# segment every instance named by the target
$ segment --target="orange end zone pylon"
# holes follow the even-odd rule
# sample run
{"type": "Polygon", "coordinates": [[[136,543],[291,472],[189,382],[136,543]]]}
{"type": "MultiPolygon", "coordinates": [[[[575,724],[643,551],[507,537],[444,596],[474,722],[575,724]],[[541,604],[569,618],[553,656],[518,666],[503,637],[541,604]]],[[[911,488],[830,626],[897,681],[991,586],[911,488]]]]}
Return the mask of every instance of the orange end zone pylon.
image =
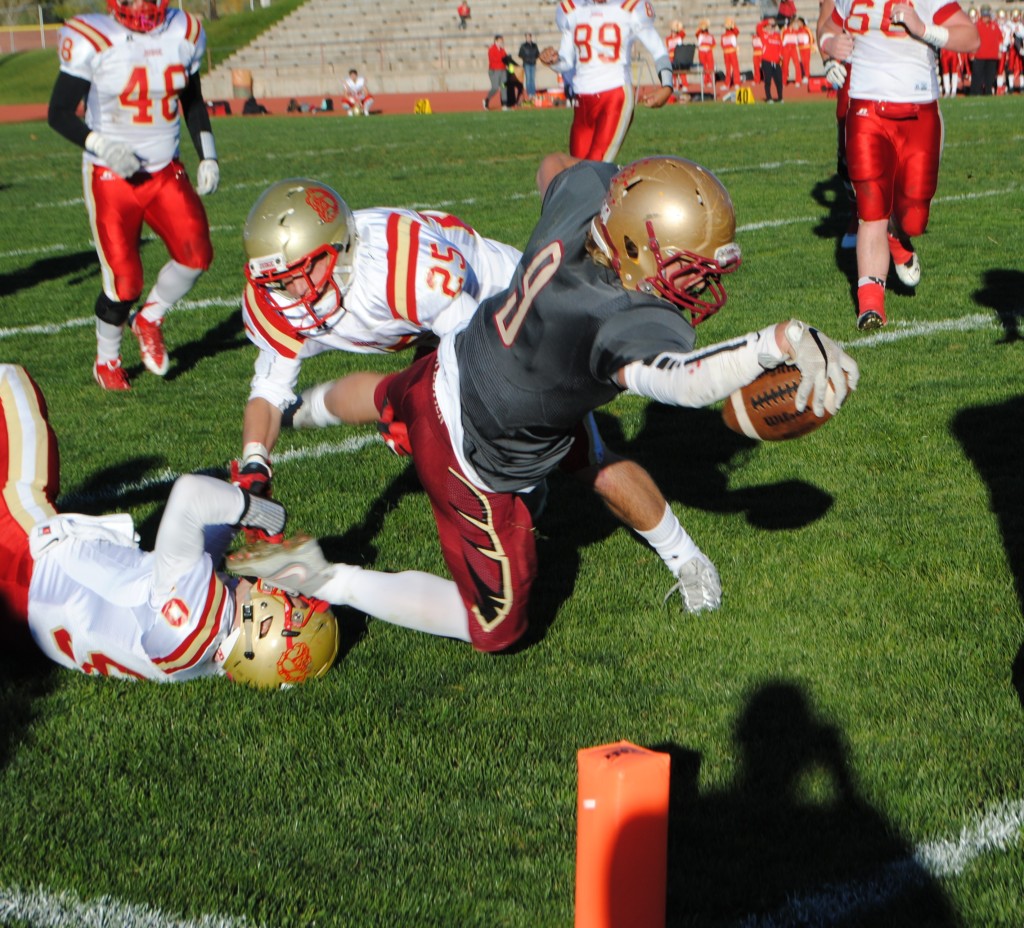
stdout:
{"type": "Polygon", "coordinates": [[[577,848],[575,902],[575,928],[664,928],[666,911],[667,847],[670,769],[671,757],[624,741],[578,751],[577,848]]]}

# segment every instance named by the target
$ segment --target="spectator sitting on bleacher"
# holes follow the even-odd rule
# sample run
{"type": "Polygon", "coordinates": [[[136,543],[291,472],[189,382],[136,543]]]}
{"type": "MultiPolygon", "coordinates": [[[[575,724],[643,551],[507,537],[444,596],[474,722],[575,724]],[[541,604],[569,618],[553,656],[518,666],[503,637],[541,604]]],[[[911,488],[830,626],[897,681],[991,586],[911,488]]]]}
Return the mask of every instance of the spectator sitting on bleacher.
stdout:
{"type": "Polygon", "coordinates": [[[242,111],[244,115],[255,115],[268,114],[269,110],[262,104],[258,102],[254,96],[250,96],[245,102],[242,111]]]}

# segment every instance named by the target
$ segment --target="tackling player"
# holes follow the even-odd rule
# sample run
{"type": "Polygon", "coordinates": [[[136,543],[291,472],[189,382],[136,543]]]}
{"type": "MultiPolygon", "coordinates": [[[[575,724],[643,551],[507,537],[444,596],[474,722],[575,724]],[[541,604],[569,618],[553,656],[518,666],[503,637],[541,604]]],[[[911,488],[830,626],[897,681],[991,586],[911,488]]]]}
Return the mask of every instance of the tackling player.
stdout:
{"type": "Polygon", "coordinates": [[[298,683],[327,671],[339,647],[336,621],[324,603],[292,597],[265,584],[240,583],[215,569],[239,525],[275,534],[285,527],[284,507],[211,477],[190,474],[176,480],[160,523],[153,553],[140,550],[130,515],[88,516],[58,513],[54,505],[59,483],[57,444],[40,390],[22,367],[2,363],[0,372],[0,637],[15,645],[27,644],[28,633],[41,650],[57,664],[91,674],[168,682],[226,673],[237,681],[266,687],[298,683]]]}
{"type": "Polygon", "coordinates": [[[610,162],[615,160],[632,120],[635,94],[631,72],[631,59],[634,42],[639,39],[652,57],[661,86],[643,97],[644,105],[654,108],[664,106],[673,94],[673,74],[671,61],[654,25],[655,15],[650,0],[623,0],[607,3],[601,0],[590,3],[563,0],[556,12],[556,22],[561,33],[559,50],[547,46],[541,53],[540,60],[559,74],[570,75],[576,102],[570,134],[570,154],[576,157],[610,162]]]}
{"type": "Polygon", "coordinates": [[[159,377],[168,371],[168,358],[161,329],[165,315],[211,264],[213,253],[206,214],[198,195],[212,194],[219,184],[219,166],[210,122],[198,74],[206,51],[206,35],[197,17],[178,9],[167,9],[168,0],[108,0],[110,15],[84,14],[68,20],[59,34],[60,70],[49,102],[48,125],[83,150],[83,193],[101,269],[102,288],[95,305],[97,340],[96,380],[105,390],[127,390],[131,387],[121,364],[120,346],[124,327],[144,285],[139,238],[144,221],[163,240],[170,257],[131,324],[144,366],[159,377]],[[179,158],[180,120],[185,122],[200,159],[195,190],[179,158]],[[81,101],[86,100],[85,122],[76,114],[81,101]]]}
{"type": "MultiPolygon", "coordinates": [[[[282,425],[302,428],[375,422],[379,413],[358,374],[315,386],[295,396],[302,360],[328,350],[383,354],[429,343],[460,326],[484,299],[502,292],[514,275],[522,253],[510,246],[482,237],[460,219],[443,213],[380,208],[351,211],[337,192],[319,181],[299,178],[278,182],[265,191],[249,213],[243,235],[247,258],[243,316],[248,336],[260,350],[243,419],[243,457],[232,464],[232,481],[256,493],[268,493],[272,474],[270,455],[282,425]]],[[[561,469],[592,488],[612,512],[654,548],[674,576],[696,549],[646,469],[606,448],[590,415],[579,426],[576,444],[561,469]]],[[[684,594],[684,609],[716,608],[718,601],[688,600],[684,594]]],[[[389,445],[399,440],[397,430],[384,434],[389,445]]]]}
{"type": "MultiPolygon", "coordinates": [[[[228,568],[244,576],[258,576],[406,627],[468,641],[481,651],[501,651],[521,641],[527,630],[530,591],[537,571],[532,515],[524,498],[572,453],[577,426],[591,411],[627,391],[673,405],[701,407],[724,398],[767,368],[791,362],[803,373],[796,406],[835,412],[859,379],[857,364],[826,336],[795,319],[696,351],[694,326],[720,309],[726,298],[722,278],[740,265],[733,207],[726,189],[705,168],[680,158],[649,158],[622,168],[556,153],[542,162],[537,181],[543,197],[542,214],[507,290],[483,302],[462,327],[443,336],[438,349],[396,375],[361,375],[382,418],[405,427],[405,444],[431,503],[451,581],[418,571],[391,574],[327,562],[313,539],[250,547],[230,559],[228,568]]],[[[718,604],[722,588],[714,566],[691,540],[689,558],[678,568],[678,587],[689,604],[718,604]]]]}
{"type": "MultiPolygon", "coordinates": [[[[880,6],[859,4],[854,0],[823,0],[818,23],[818,41],[822,54],[837,63],[851,62],[845,148],[850,179],[855,189],[859,224],[856,243],[858,329],[869,330],[886,325],[885,291],[890,255],[899,280],[909,288],[918,286],[922,267],[910,239],[924,233],[937,183],[943,129],[938,104],[937,49],[970,52],[978,47],[978,30],[954,0],[924,0],[880,6]]],[[[836,67],[829,79],[842,84],[836,67]]]]}

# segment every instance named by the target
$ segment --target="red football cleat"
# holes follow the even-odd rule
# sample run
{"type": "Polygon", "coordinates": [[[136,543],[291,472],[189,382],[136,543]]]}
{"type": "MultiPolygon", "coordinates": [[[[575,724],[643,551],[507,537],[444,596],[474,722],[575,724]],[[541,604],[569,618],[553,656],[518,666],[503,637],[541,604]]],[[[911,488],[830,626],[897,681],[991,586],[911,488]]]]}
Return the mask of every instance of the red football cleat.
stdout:
{"type": "Polygon", "coordinates": [[[164,376],[168,370],[169,362],[161,331],[162,321],[150,322],[140,312],[135,314],[130,327],[138,340],[141,359],[145,367],[151,372],[158,376],[164,376]]]}
{"type": "Polygon", "coordinates": [[[95,381],[104,389],[112,391],[126,391],[130,389],[130,383],[121,365],[120,357],[112,362],[100,362],[98,358],[93,371],[95,381]]]}

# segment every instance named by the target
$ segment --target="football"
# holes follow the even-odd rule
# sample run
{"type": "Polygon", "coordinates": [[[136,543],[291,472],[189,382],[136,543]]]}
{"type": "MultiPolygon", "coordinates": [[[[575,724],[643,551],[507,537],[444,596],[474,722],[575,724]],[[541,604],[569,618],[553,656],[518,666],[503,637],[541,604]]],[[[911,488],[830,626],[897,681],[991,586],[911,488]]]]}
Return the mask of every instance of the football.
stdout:
{"type": "MultiPolygon", "coordinates": [[[[827,410],[821,418],[814,414],[810,402],[804,412],[796,412],[795,400],[802,375],[795,366],[781,365],[766,371],[749,384],[730,395],[722,410],[722,417],[727,427],[740,434],[755,440],[770,441],[788,440],[802,436],[817,429],[831,418],[827,410]]],[[[830,397],[833,392],[830,385],[826,391],[830,397]]]]}

